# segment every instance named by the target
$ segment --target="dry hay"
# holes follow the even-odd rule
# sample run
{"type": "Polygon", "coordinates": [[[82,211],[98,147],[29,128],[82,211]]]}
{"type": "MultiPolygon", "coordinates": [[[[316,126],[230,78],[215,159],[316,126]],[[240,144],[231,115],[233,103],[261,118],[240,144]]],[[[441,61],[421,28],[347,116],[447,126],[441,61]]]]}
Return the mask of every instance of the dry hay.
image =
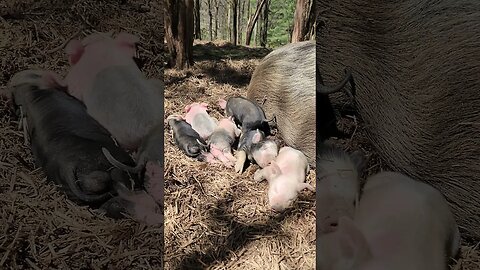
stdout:
{"type": "MultiPolygon", "coordinates": [[[[315,264],[315,198],[312,192],[307,191],[302,194],[295,208],[283,214],[275,214],[268,208],[267,183],[263,182],[259,184],[253,182],[253,173],[259,166],[251,164],[242,175],[236,174],[233,168],[228,168],[220,164],[213,165],[199,162],[186,156],[175,146],[170,132],[165,132],[165,264],[167,269],[313,269],[315,264]]],[[[233,47],[223,43],[209,43],[194,46],[195,64],[189,71],[166,70],[165,75],[166,90],[165,95],[165,117],[171,114],[184,114],[184,107],[193,102],[209,102],[209,114],[219,119],[225,116],[217,103],[218,99],[238,95],[245,96],[248,83],[258,59],[266,54],[267,50],[242,47],[233,47]],[[207,52],[213,60],[197,60],[206,58],[207,52]],[[251,55],[256,55],[257,59],[250,59],[251,55]]],[[[311,169],[307,181],[314,185],[315,174],[311,169]]]]}
{"type": "MultiPolygon", "coordinates": [[[[175,146],[170,133],[165,133],[165,146],[165,195],[165,264],[167,269],[313,269],[315,257],[315,204],[312,194],[307,192],[301,196],[297,208],[277,217],[268,209],[266,195],[267,183],[255,184],[252,180],[256,165],[250,166],[241,177],[222,165],[208,165],[186,157],[175,146]]],[[[222,116],[222,111],[216,104],[218,98],[245,94],[247,84],[258,60],[245,58],[246,54],[260,57],[268,52],[244,47],[236,48],[222,42],[197,42],[194,52],[198,61],[189,71],[167,70],[165,76],[166,85],[165,100],[165,117],[174,113],[184,114],[183,110],[186,105],[196,101],[209,102],[212,115],[218,118],[222,116]],[[245,60],[241,57],[243,51],[245,60]]],[[[367,155],[368,161],[363,177],[388,169],[367,139],[365,129],[360,119],[356,119],[352,109],[342,94],[336,94],[333,101],[335,108],[343,113],[339,118],[339,128],[349,134],[352,138],[331,140],[349,152],[360,148],[367,155]]],[[[452,269],[480,269],[479,247],[464,241],[461,260],[453,264],[452,269]]],[[[312,170],[307,181],[313,184],[314,174],[312,170]]]]}
{"type": "MultiPolygon", "coordinates": [[[[163,227],[148,227],[129,220],[115,221],[104,217],[94,210],[74,205],[44,176],[40,169],[35,169],[35,162],[29,147],[23,144],[23,134],[17,130],[17,118],[8,106],[6,98],[2,98],[0,102],[0,253],[0,269],[160,269],[163,265],[163,227]]],[[[0,64],[0,92],[5,93],[5,85],[14,73],[25,69],[36,68],[54,70],[64,77],[68,68],[68,63],[62,47],[76,34],[80,38],[94,30],[103,32],[114,31],[126,31],[137,35],[141,38],[140,57],[145,60],[144,69],[148,77],[162,78],[162,67],[163,37],[161,32],[163,20],[157,20],[156,9],[139,2],[120,5],[116,2],[108,3],[104,1],[76,1],[33,0],[29,1],[0,1],[0,55],[2,56],[0,64]]]]}

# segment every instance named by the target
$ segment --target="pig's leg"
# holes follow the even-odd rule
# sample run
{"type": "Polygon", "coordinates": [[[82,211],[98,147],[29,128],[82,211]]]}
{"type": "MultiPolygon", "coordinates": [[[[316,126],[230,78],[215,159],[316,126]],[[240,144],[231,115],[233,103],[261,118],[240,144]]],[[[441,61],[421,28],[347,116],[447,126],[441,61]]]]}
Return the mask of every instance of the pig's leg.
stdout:
{"type": "Polygon", "coordinates": [[[241,150],[236,152],[236,156],[235,171],[238,173],[242,173],[246,159],[246,152],[241,150]]]}
{"type": "MultiPolygon", "coordinates": [[[[111,197],[110,193],[108,192],[101,194],[97,194],[93,195],[91,194],[87,194],[81,190],[81,188],[77,185],[78,181],[75,172],[75,167],[70,164],[64,164],[62,167],[61,177],[63,177],[69,189],[73,195],[77,198],[81,200],[89,203],[94,202],[104,201],[110,197],[111,197]]],[[[83,182],[85,178],[90,176],[86,175],[82,177],[83,182]]]]}
{"type": "Polygon", "coordinates": [[[215,159],[215,157],[210,153],[208,152],[204,152],[200,155],[199,155],[197,159],[200,161],[205,161],[212,164],[217,164],[222,163],[215,159]]]}
{"type": "Polygon", "coordinates": [[[298,192],[302,191],[304,189],[308,189],[313,192],[315,192],[315,188],[311,185],[307,183],[300,183],[299,185],[298,183],[297,190],[298,192]]]}
{"type": "Polygon", "coordinates": [[[102,171],[94,171],[87,175],[78,180],[78,183],[82,190],[90,194],[96,194],[104,192],[108,188],[110,180],[109,173],[102,171]]]}
{"type": "Polygon", "coordinates": [[[266,179],[265,173],[265,169],[259,169],[255,172],[254,177],[254,181],[259,182],[260,182],[266,179]]]}
{"type": "Polygon", "coordinates": [[[230,151],[231,151],[230,149],[228,150],[223,151],[224,156],[230,161],[233,163],[235,163],[236,162],[236,158],[234,157],[230,151]]]}
{"type": "Polygon", "coordinates": [[[136,167],[132,167],[125,165],[114,158],[109,151],[109,150],[104,147],[102,147],[102,151],[105,157],[113,166],[122,170],[134,173],[138,173],[142,168],[142,165],[144,164],[138,163],[136,167]]]}
{"type": "Polygon", "coordinates": [[[451,258],[457,259],[458,258],[460,254],[461,243],[461,238],[459,230],[457,225],[455,225],[455,228],[453,234],[450,250],[451,254],[449,254],[451,258]]]}
{"type": "Polygon", "coordinates": [[[148,161],[146,164],[145,180],[144,182],[146,191],[152,196],[156,203],[160,205],[163,201],[163,184],[162,186],[163,179],[163,175],[161,166],[159,162],[148,161]]]}
{"type": "Polygon", "coordinates": [[[28,133],[28,126],[27,121],[24,120],[26,119],[22,120],[23,131],[24,143],[26,146],[30,145],[28,133]]]}
{"type": "Polygon", "coordinates": [[[19,131],[22,130],[23,126],[24,119],[24,115],[22,106],[19,106],[20,114],[18,126],[18,129],[19,131]]]}
{"type": "Polygon", "coordinates": [[[219,99],[218,104],[219,105],[221,109],[225,109],[226,108],[226,104],[227,102],[223,99],[219,99]]]}
{"type": "Polygon", "coordinates": [[[211,150],[212,155],[220,160],[225,165],[229,167],[232,167],[233,165],[231,161],[226,157],[225,156],[222,151],[214,147],[212,147],[211,150]]]}

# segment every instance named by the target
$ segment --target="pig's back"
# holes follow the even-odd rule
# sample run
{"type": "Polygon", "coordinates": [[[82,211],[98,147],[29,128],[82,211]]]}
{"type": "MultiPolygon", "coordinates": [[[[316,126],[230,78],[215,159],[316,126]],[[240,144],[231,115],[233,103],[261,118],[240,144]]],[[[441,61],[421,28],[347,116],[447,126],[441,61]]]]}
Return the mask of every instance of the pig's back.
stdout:
{"type": "Polygon", "coordinates": [[[277,155],[276,161],[282,172],[288,174],[293,173],[297,173],[301,175],[301,178],[305,178],[306,173],[306,169],[308,165],[308,162],[304,154],[300,151],[290,147],[283,147],[279,152],[278,157],[277,155]]]}
{"type": "Polygon", "coordinates": [[[266,121],[264,113],[262,109],[250,100],[240,97],[231,97],[227,102],[227,106],[228,110],[227,111],[229,115],[233,115],[238,118],[238,119],[242,124],[242,128],[248,130],[250,129],[261,128],[264,121],[266,121]],[[238,106],[233,106],[230,104],[235,104],[238,106]]]}
{"type": "Polygon", "coordinates": [[[424,183],[416,181],[402,174],[390,172],[383,172],[368,178],[355,218],[356,222],[368,241],[379,265],[393,269],[445,269],[446,261],[444,257],[447,241],[450,233],[453,216],[450,212],[446,203],[439,191],[424,183]]]}
{"type": "Polygon", "coordinates": [[[148,132],[150,128],[162,119],[161,111],[162,102],[160,94],[143,76],[140,70],[136,67],[124,66],[113,66],[105,69],[96,76],[93,85],[93,89],[84,100],[88,113],[104,126],[120,143],[128,148],[135,148],[139,145],[140,141],[148,132]]]}
{"type": "Polygon", "coordinates": [[[191,125],[194,130],[199,133],[202,138],[204,138],[208,137],[214,132],[217,125],[213,119],[205,112],[200,113],[196,114],[193,117],[192,123],[191,125]]]}

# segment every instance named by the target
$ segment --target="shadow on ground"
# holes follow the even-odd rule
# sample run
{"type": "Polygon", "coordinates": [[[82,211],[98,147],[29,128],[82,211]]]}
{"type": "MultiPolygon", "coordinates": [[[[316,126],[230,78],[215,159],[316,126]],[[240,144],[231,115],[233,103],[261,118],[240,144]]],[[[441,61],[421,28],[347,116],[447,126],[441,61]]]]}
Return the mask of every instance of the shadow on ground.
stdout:
{"type": "Polygon", "coordinates": [[[216,44],[212,42],[207,43],[199,44],[194,45],[193,50],[193,54],[194,60],[199,61],[212,60],[216,61],[225,60],[241,60],[260,59],[267,55],[271,50],[266,48],[253,47],[249,47],[238,45],[236,46],[230,43],[216,44]]]}
{"type": "Polygon", "coordinates": [[[282,213],[271,213],[267,221],[249,224],[242,223],[235,220],[234,215],[231,211],[234,200],[231,196],[217,201],[215,206],[213,206],[209,212],[210,219],[219,227],[218,230],[227,230],[231,232],[220,240],[218,246],[210,246],[207,250],[197,251],[185,255],[179,265],[179,269],[205,269],[230,259],[235,254],[249,243],[263,237],[273,237],[280,238],[289,236],[279,234],[278,227],[287,219],[295,215],[295,212],[301,212],[310,207],[314,199],[306,199],[310,202],[306,205],[298,206],[295,208],[289,209],[282,213]]]}

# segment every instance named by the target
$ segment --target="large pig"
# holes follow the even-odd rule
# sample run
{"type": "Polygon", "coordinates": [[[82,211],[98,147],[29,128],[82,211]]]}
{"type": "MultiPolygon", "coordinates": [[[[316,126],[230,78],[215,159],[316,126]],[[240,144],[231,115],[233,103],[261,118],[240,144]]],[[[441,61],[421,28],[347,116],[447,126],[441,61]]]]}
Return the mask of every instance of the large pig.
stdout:
{"type": "Polygon", "coordinates": [[[37,166],[41,166],[49,179],[62,187],[69,198],[77,203],[97,206],[112,197],[112,183],[121,182],[129,187],[129,179],[126,174],[115,169],[110,171],[111,165],[103,156],[101,149],[105,147],[119,160],[127,164],[133,164],[132,160],[128,154],[116,146],[109,133],[100,124],[87,114],[84,106],[81,102],[65,93],[56,89],[59,85],[59,76],[52,72],[37,70],[28,70],[17,73],[13,76],[9,84],[15,104],[21,107],[27,121],[32,150],[35,157],[37,166]]]}
{"type": "Polygon", "coordinates": [[[267,119],[275,119],[278,130],[280,135],[287,145],[300,150],[306,155],[311,166],[315,168],[316,123],[315,98],[316,94],[315,85],[316,78],[315,59],[315,43],[311,41],[289,44],[275,50],[266,56],[256,68],[252,76],[247,92],[247,98],[261,104],[267,119]]]}
{"type": "Polygon", "coordinates": [[[322,233],[327,233],[335,230],[338,223],[338,219],[342,216],[353,218],[356,201],[360,192],[360,174],[365,164],[365,160],[359,151],[355,152],[350,155],[332,144],[322,144],[318,147],[316,172],[317,182],[317,191],[316,195],[317,207],[317,230],[322,233]]]}
{"type": "Polygon", "coordinates": [[[359,114],[366,125],[369,139],[388,166],[411,177],[424,180],[440,190],[448,199],[459,222],[465,230],[466,235],[480,239],[480,216],[477,211],[480,207],[480,126],[480,61],[480,1],[474,0],[444,1],[420,0],[385,1],[349,0],[334,0],[330,1],[318,1],[318,9],[323,11],[318,18],[319,24],[317,35],[317,63],[326,84],[333,84],[343,76],[342,70],[347,67],[351,70],[354,78],[356,91],[355,97],[359,114]]]}
{"type": "Polygon", "coordinates": [[[209,138],[207,142],[210,149],[211,154],[218,159],[225,165],[229,167],[233,167],[236,161],[235,157],[232,155],[231,151],[232,151],[231,147],[241,132],[238,128],[234,122],[232,118],[224,118],[219,121],[217,126],[214,131],[209,138]]]}
{"type": "Polygon", "coordinates": [[[208,139],[215,129],[218,124],[218,120],[212,117],[207,113],[208,105],[207,103],[195,103],[185,106],[185,113],[186,111],[185,119],[187,123],[191,125],[194,130],[200,134],[201,138],[205,140],[208,139]]]}
{"type": "Polygon", "coordinates": [[[69,93],[85,103],[87,112],[110,132],[123,148],[134,151],[140,145],[143,138],[153,126],[162,122],[162,116],[163,84],[157,80],[147,80],[133,60],[136,51],[134,46],[138,41],[138,37],[125,33],[121,33],[114,38],[97,33],[86,37],[82,40],[73,40],[65,47],[71,66],[64,83],[68,88],[69,93]]]}
{"type": "Polygon", "coordinates": [[[162,122],[153,127],[145,137],[137,153],[136,161],[137,165],[134,167],[125,165],[114,158],[107,148],[102,148],[103,153],[109,162],[117,168],[134,173],[140,173],[145,167],[144,182],[144,186],[147,192],[157,201],[163,201],[163,188],[161,188],[163,181],[164,147],[164,127],[162,122]]]}
{"type": "Polygon", "coordinates": [[[262,169],[257,170],[254,175],[254,180],[258,182],[266,179],[269,184],[268,195],[270,207],[275,211],[280,212],[292,206],[293,203],[297,197],[299,192],[306,188],[312,191],[316,191],[314,187],[307,183],[305,183],[306,175],[309,169],[307,158],[301,151],[288,147],[282,147],[280,150],[276,159],[270,163],[270,165],[262,169]]]}
{"type": "Polygon", "coordinates": [[[402,174],[391,172],[383,172],[369,178],[363,190],[363,194],[353,220],[347,217],[339,218],[338,227],[334,232],[319,237],[319,269],[326,270],[401,270],[448,269],[448,259],[457,255],[460,245],[460,234],[454,218],[443,195],[437,190],[426,184],[412,179],[402,174]]]}

